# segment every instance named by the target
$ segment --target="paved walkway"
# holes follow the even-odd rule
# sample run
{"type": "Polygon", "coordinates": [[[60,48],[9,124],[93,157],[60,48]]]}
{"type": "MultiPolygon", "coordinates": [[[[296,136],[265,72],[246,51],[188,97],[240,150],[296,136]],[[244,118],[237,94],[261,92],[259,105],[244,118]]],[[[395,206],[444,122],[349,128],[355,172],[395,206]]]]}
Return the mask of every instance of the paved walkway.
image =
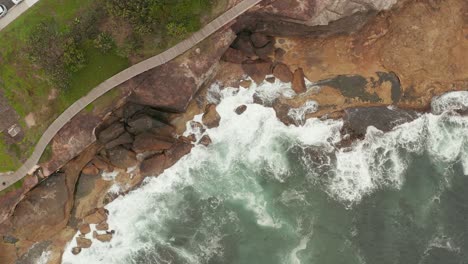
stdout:
{"type": "MultiPolygon", "coordinates": [[[[15,6],[11,7],[11,9],[9,8],[8,12],[6,16],[2,18],[0,18],[0,30],[2,30],[12,22],[36,3],[39,1],[37,0],[26,0],[15,6]]],[[[11,2],[10,0],[7,1],[11,2]]]]}
{"type": "Polygon", "coordinates": [[[132,66],[113,76],[97,86],[86,95],[75,102],[58,117],[48,128],[38,142],[30,158],[14,173],[0,176],[0,191],[8,187],[28,174],[33,172],[40,158],[46,147],[60,129],[89,104],[113,88],[142,73],[165,63],[184,53],[249,9],[262,0],[243,0],[243,1],[220,16],[205,26],[200,30],[187,39],[160,54],[132,66]]]}

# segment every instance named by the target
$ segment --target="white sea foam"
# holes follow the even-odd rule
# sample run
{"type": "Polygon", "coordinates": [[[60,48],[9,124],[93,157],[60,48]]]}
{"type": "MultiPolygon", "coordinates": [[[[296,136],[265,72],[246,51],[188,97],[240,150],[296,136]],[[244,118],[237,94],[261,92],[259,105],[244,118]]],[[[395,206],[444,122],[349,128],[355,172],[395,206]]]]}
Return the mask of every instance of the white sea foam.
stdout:
{"type": "Polygon", "coordinates": [[[305,122],[305,118],[307,114],[309,114],[317,112],[319,106],[317,102],[312,100],[308,101],[302,105],[303,106],[297,108],[293,108],[288,111],[288,116],[289,116],[298,124],[302,124],[305,122]]]}
{"type": "Polygon", "coordinates": [[[444,112],[451,110],[464,110],[468,109],[468,91],[458,91],[454,92],[450,92],[434,98],[431,103],[432,113],[435,114],[441,114],[444,112]]]}

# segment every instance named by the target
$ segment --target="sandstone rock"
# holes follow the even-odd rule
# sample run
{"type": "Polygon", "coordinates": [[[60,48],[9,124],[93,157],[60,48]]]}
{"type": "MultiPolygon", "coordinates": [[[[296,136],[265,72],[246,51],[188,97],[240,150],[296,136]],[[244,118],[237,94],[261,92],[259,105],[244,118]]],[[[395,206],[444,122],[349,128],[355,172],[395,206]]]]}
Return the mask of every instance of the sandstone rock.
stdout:
{"type": "Polygon", "coordinates": [[[118,122],[112,124],[107,128],[101,131],[98,135],[98,140],[102,143],[107,143],[116,138],[125,132],[125,129],[123,123],[118,122]]]}
{"type": "Polygon", "coordinates": [[[245,62],[242,64],[242,68],[246,74],[252,78],[252,80],[259,84],[265,79],[266,75],[271,74],[271,63],[265,61],[259,60],[257,61],[245,62]]]}
{"type": "Polygon", "coordinates": [[[160,128],[167,127],[168,125],[150,116],[145,114],[141,114],[133,117],[127,122],[128,126],[127,130],[131,133],[136,135],[143,132],[148,131],[153,128],[160,128]]]}
{"type": "Polygon", "coordinates": [[[102,222],[97,225],[96,224],[96,229],[102,231],[104,231],[109,229],[109,226],[107,222],[105,221],[102,222]]]}
{"type": "Polygon", "coordinates": [[[299,68],[295,70],[293,77],[292,85],[292,89],[297,93],[295,94],[300,94],[307,91],[307,88],[306,88],[304,72],[303,72],[302,68],[299,68]]]}
{"type": "Polygon", "coordinates": [[[268,44],[272,42],[272,38],[267,36],[264,34],[256,32],[257,33],[253,33],[250,37],[251,41],[255,48],[260,48],[264,47],[268,44]]]}
{"type": "Polygon", "coordinates": [[[133,167],[137,164],[136,154],[135,153],[120,146],[119,146],[112,149],[108,150],[108,154],[110,163],[114,166],[123,169],[125,169],[133,167]]]}
{"type": "Polygon", "coordinates": [[[107,220],[107,213],[105,209],[104,208],[100,208],[88,215],[83,219],[85,223],[90,224],[98,224],[102,222],[107,220]]]}
{"type": "Polygon", "coordinates": [[[95,230],[93,233],[93,238],[94,238],[102,242],[109,242],[112,238],[112,234],[110,233],[102,234],[98,234],[95,230]]]}
{"type": "Polygon", "coordinates": [[[165,154],[157,154],[143,161],[142,162],[140,168],[140,173],[144,176],[157,176],[163,172],[166,168],[166,160],[167,158],[165,154]]]}
{"type": "Polygon", "coordinates": [[[104,160],[101,157],[97,156],[90,162],[95,165],[94,166],[100,170],[107,171],[111,171],[111,165],[109,164],[104,160]]]}
{"type": "Polygon", "coordinates": [[[89,239],[81,237],[77,237],[76,240],[77,243],[77,247],[82,248],[90,248],[92,244],[92,241],[89,239]]]}
{"type": "Polygon", "coordinates": [[[216,109],[216,105],[212,104],[210,104],[206,106],[205,112],[202,117],[202,121],[205,126],[209,128],[211,128],[219,126],[219,123],[221,118],[218,113],[216,109]]]}
{"type": "Polygon", "coordinates": [[[133,145],[132,149],[137,153],[140,153],[154,151],[162,151],[171,148],[174,142],[174,139],[172,138],[163,137],[155,135],[151,133],[143,133],[136,136],[133,145]]]}
{"type": "Polygon", "coordinates": [[[128,85],[132,87],[133,92],[129,98],[130,102],[146,105],[172,112],[184,112],[190,101],[198,90],[212,74],[217,66],[220,59],[234,39],[236,34],[228,27],[223,30],[216,32],[201,43],[196,47],[201,49],[199,54],[194,51],[197,49],[192,49],[188,52],[165,64],[141,74],[130,81],[128,85]]]}
{"type": "Polygon", "coordinates": [[[274,55],[275,59],[281,61],[286,53],[286,51],[285,50],[281,48],[277,48],[276,50],[275,48],[274,55]]]}
{"type": "Polygon", "coordinates": [[[282,63],[278,63],[273,69],[273,75],[281,81],[284,82],[291,82],[293,77],[293,75],[288,66],[282,63]]]}
{"type": "Polygon", "coordinates": [[[133,142],[133,138],[131,134],[127,132],[125,132],[122,134],[117,138],[107,143],[105,146],[106,149],[110,149],[120,145],[129,144],[133,142]]]}
{"type": "Polygon", "coordinates": [[[248,33],[241,32],[231,46],[235,49],[242,51],[242,52],[248,56],[252,56],[255,55],[255,49],[250,39],[250,37],[248,33]]]}
{"type": "Polygon", "coordinates": [[[239,84],[241,87],[248,88],[251,86],[252,82],[249,80],[242,80],[239,84]]]}
{"type": "MultiPolygon", "coordinates": [[[[191,134],[187,137],[186,138],[187,140],[191,142],[196,142],[196,135],[195,134],[191,134]]],[[[186,141],[184,139],[181,140],[186,141]]]]}
{"type": "Polygon", "coordinates": [[[273,42],[269,42],[267,45],[261,48],[257,48],[255,51],[256,55],[262,59],[268,59],[270,55],[273,55],[275,48],[274,44],[273,42]]]}
{"type": "Polygon", "coordinates": [[[236,114],[241,115],[247,108],[247,106],[245,105],[240,105],[242,106],[238,106],[235,110],[236,114]]]}
{"type": "Polygon", "coordinates": [[[80,224],[79,230],[81,234],[87,234],[91,231],[90,226],[90,225],[86,223],[81,225],[80,224]]]}
{"type": "Polygon", "coordinates": [[[99,170],[96,166],[91,163],[88,164],[83,168],[82,173],[88,175],[95,176],[99,174],[99,170]]]}
{"type": "Polygon", "coordinates": [[[200,139],[199,143],[205,146],[207,146],[211,144],[212,142],[211,138],[207,135],[205,135],[200,139]]]}
{"type": "Polygon", "coordinates": [[[73,253],[71,254],[77,255],[81,252],[81,248],[79,247],[73,247],[71,252],[73,253]]]}
{"type": "Polygon", "coordinates": [[[167,158],[166,163],[166,168],[170,167],[174,164],[181,158],[191,152],[191,150],[193,146],[192,144],[188,144],[184,142],[180,141],[177,141],[172,148],[166,151],[165,154],[167,158]]]}
{"type": "Polygon", "coordinates": [[[240,50],[229,48],[224,54],[222,58],[224,61],[233,63],[237,64],[241,64],[243,61],[247,60],[247,56],[240,50]]]}

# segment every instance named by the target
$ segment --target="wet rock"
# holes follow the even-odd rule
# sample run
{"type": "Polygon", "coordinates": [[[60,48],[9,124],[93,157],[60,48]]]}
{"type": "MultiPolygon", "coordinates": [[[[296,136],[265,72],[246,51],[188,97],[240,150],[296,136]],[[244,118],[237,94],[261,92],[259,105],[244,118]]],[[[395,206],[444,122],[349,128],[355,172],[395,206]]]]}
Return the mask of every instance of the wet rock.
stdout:
{"type": "Polygon", "coordinates": [[[245,62],[242,64],[242,68],[247,75],[251,77],[253,81],[259,84],[265,79],[266,75],[271,74],[271,64],[272,63],[261,60],[256,60],[258,61],[253,61],[245,62]]]}
{"type": "Polygon", "coordinates": [[[106,149],[110,149],[120,145],[129,144],[133,142],[133,138],[131,134],[127,132],[125,132],[122,134],[117,138],[107,143],[105,146],[106,149]]]}
{"type": "Polygon", "coordinates": [[[300,94],[306,92],[307,90],[304,77],[305,79],[304,73],[302,68],[299,68],[295,70],[293,77],[292,85],[292,89],[297,93],[295,94],[300,94]]]}
{"type": "Polygon", "coordinates": [[[90,227],[91,226],[87,223],[80,225],[79,230],[81,234],[87,234],[91,231],[90,227]]]}
{"type": "Polygon", "coordinates": [[[111,241],[112,237],[112,234],[110,233],[102,234],[98,234],[95,230],[93,233],[93,238],[94,238],[102,242],[107,242],[111,241]]]}
{"type": "Polygon", "coordinates": [[[102,222],[97,225],[96,224],[96,229],[102,231],[104,231],[109,229],[109,226],[107,222],[105,221],[102,222]]]}
{"type": "Polygon", "coordinates": [[[134,152],[120,146],[119,146],[112,149],[108,150],[108,155],[110,163],[114,166],[123,169],[125,169],[133,167],[137,164],[136,154],[134,152]]]}
{"type": "Polygon", "coordinates": [[[242,106],[238,106],[235,110],[236,114],[241,115],[247,108],[247,106],[245,105],[240,105],[242,106]]]}
{"type": "MultiPolygon", "coordinates": [[[[196,135],[195,134],[191,134],[187,137],[186,138],[187,140],[191,142],[196,142],[196,135]]],[[[182,140],[184,140],[183,138],[182,140]]]]}
{"type": "Polygon", "coordinates": [[[166,151],[165,154],[167,158],[166,164],[166,168],[170,167],[174,164],[181,158],[191,152],[193,145],[181,141],[177,141],[172,148],[166,151]]]}
{"type": "Polygon", "coordinates": [[[240,64],[249,58],[240,50],[229,48],[224,54],[222,58],[224,61],[233,63],[238,64],[240,64]]]}
{"type": "Polygon", "coordinates": [[[212,142],[211,138],[207,135],[205,135],[200,139],[199,143],[205,146],[207,146],[211,144],[212,142]]]}
{"type": "Polygon", "coordinates": [[[98,135],[98,140],[102,143],[107,143],[116,138],[125,132],[125,129],[123,123],[118,122],[112,124],[107,128],[101,131],[98,135]]]}
{"type": "Polygon", "coordinates": [[[6,243],[10,244],[14,244],[19,241],[18,240],[17,238],[13,236],[6,235],[4,236],[3,237],[3,241],[6,243]]]}
{"type": "Polygon", "coordinates": [[[153,151],[162,151],[171,148],[175,140],[172,138],[163,137],[149,133],[143,133],[136,136],[132,149],[137,153],[141,153],[153,151]]]}
{"type": "Polygon", "coordinates": [[[250,39],[250,36],[246,33],[240,33],[238,37],[236,39],[231,46],[235,49],[242,51],[242,52],[248,56],[254,56],[255,54],[255,49],[250,39]]]}
{"type": "Polygon", "coordinates": [[[282,63],[278,63],[278,64],[274,66],[273,71],[273,75],[278,79],[283,82],[291,82],[293,78],[293,75],[288,66],[282,63]]]}
{"type": "Polygon", "coordinates": [[[84,217],[84,222],[88,224],[98,224],[102,222],[107,220],[107,213],[105,209],[103,208],[98,208],[92,213],[84,217]]]}
{"type": "Polygon", "coordinates": [[[77,245],[79,248],[90,248],[92,244],[92,241],[89,239],[81,237],[77,237],[76,239],[77,245]]]}
{"type": "Polygon", "coordinates": [[[243,80],[238,84],[242,87],[245,88],[249,88],[251,86],[252,82],[249,80],[243,80]]]}
{"type": "Polygon", "coordinates": [[[87,175],[94,176],[98,175],[99,174],[99,170],[94,164],[90,163],[88,164],[83,168],[82,173],[87,175]]]}
{"type": "Polygon", "coordinates": [[[351,139],[363,137],[366,133],[368,126],[373,126],[385,132],[392,130],[396,126],[409,122],[417,118],[418,116],[417,112],[410,110],[406,110],[382,106],[382,107],[349,108],[345,110],[344,124],[342,130],[344,134],[350,134],[351,139]]]}
{"type": "Polygon", "coordinates": [[[252,43],[255,48],[260,48],[264,47],[268,44],[272,42],[272,38],[261,33],[255,32],[257,33],[253,33],[250,37],[252,43]]]}
{"type": "Polygon", "coordinates": [[[267,77],[265,80],[270,83],[274,83],[276,79],[275,77],[267,77]]]}
{"type": "Polygon", "coordinates": [[[81,251],[82,249],[79,247],[73,247],[71,251],[73,253],[71,254],[78,255],[81,251]]]}
{"type": "Polygon", "coordinates": [[[157,154],[143,161],[142,162],[140,168],[140,173],[144,176],[157,176],[161,174],[165,169],[166,160],[167,158],[165,154],[157,154]]]}
{"type": "Polygon", "coordinates": [[[219,126],[220,120],[221,118],[218,113],[216,109],[216,105],[212,104],[210,104],[206,106],[205,112],[202,117],[202,121],[203,123],[206,127],[211,128],[219,126]]]}
{"type": "Polygon", "coordinates": [[[255,51],[256,55],[262,59],[263,59],[267,60],[271,54],[272,56],[275,49],[274,44],[273,42],[269,42],[267,45],[261,48],[257,48],[255,51]]]}
{"type": "Polygon", "coordinates": [[[130,119],[127,124],[128,125],[127,130],[131,133],[135,135],[149,130],[155,128],[163,128],[168,126],[168,125],[148,115],[144,114],[140,114],[140,115],[135,116],[130,119]]]}

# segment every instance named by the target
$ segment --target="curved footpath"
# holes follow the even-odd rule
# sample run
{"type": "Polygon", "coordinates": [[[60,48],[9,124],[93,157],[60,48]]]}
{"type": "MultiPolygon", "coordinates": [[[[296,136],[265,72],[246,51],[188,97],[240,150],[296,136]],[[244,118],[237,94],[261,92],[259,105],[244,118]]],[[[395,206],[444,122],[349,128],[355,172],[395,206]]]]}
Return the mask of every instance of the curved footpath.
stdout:
{"type": "Polygon", "coordinates": [[[34,169],[47,146],[60,129],[89,104],[101,96],[115,87],[136,76],[146,71],[161,65],[171,60],[184,53],[220,29],[246,11],[262,0],[243,0],[242,2],[230,9],[195,33],[190,37],[158,55],[152,57],[128,68],[113,76],[94,88],[85,96],[78,100],[69,107],[49,126],[40,139],[35,148],[32,154],[24,164],[16,171],[10,174],[0,175],[0,191],[5,189],[21,179],[34,169]]]}

